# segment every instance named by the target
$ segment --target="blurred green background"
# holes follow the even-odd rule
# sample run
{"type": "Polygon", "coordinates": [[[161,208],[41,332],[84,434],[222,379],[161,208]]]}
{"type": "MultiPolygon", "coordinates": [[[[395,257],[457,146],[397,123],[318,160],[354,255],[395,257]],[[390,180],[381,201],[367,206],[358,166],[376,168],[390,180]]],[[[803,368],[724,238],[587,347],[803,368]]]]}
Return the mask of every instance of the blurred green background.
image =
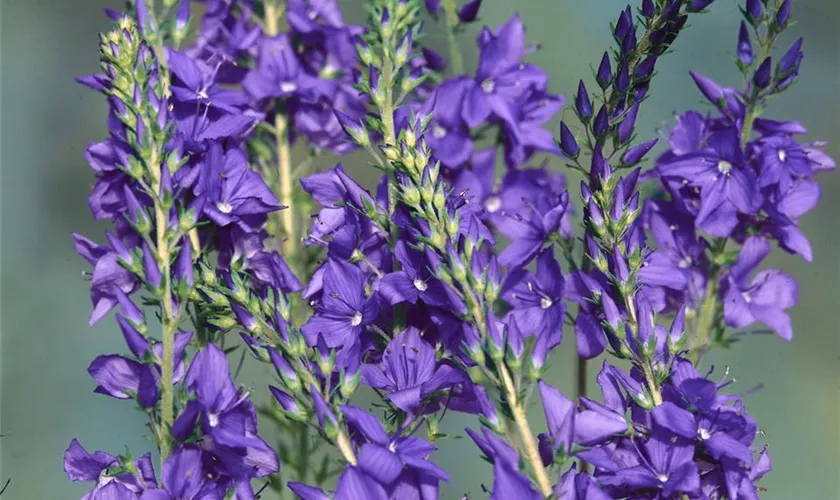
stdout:
{"type": "MultiPolygon", "coordinates": [[[[73,251],[69,233],[76,231],[100,240],[104,226],[93,223],[85,202],[93,177],[81,156],[88,141],[104,138],[105,105],[100,96],[74,83],[72,77],[97,71],[97,33],[109,28],[101,8],[122,6],[120,1],[84,0],[3,0],[0,39],[2,70],[2,137],[0,163],[2,167],[2,320],[0,324],[2,364],[2,477],[13,479],[3,500],[59,500],[80,498],[86,488],[64,478],[61,454],[74,436],[89,448],[121,452],[127,446],[138,456],[151,445],[142,435],[143,417],[128,404],[94,394],[85,368],[96,354],[125,351],[115,324],[108,318],[92,329],[86,326],[90,308],[87,284],[80,273],[88,267],[73,251]]],[[[840,174],[822,176],[823,198],[819,208],[801,220],[814,248],[814,265],[776,252],[770,261],[800,279],[800,303],[792,313],[796,333],[792,345],[770,336],[747,339],[730,352],[716,354],[704,363],[716,365],[720,375],[728,365],[738,381],[733,390],[745,391],[763,383],[764,388],[746,398],[749,411],[760,423],[774,460],[774,472],[762,482],[765,499],[840,499],[840,355],[837,312],[840,308],[840,174]]],[[[544,47],[529,59],[551,72],[551,90],[569,96],[610,41],[609,24],[626,2],[611,0],[487,0],[482,10],[482,22],[495,27],[517,10],[527,26],[527,39],[544,47]]],[[[778,119],[797,118],[810,129],[809,139],[830,140],[829,153],[840,159],[840,4],[835,0],[799,0],[793,9],[797,23],[784,37],[785,44],[804,34],[806,55],[799,83],[771,106],[766,115],[778,119]]],[[[728,84],[737,84],[739,76],[732,63],[740,2],[717,0],[709,15],[697,16],[672,53],[659,63],[651,98],[640,114],[638,132],[649,137],[672,124],[672,112],[702,104],[687,72],[691,68],[728,84]]],[[[441,498],[485,498],[481,484],[489,479],[489,470],[470,441],[443,440],[436,460],[454,477],[441,498]]],[[[553,357],[550,381],[569,394],[573,393],[571,340],[553,357]]],[[[474,419],[449,413],[443,430],[462,435],[464,427],[478,425],[474,419]]],[[[460,37],[468,67],[476,60],[473,29],[460,37]]],[[[347,20],[361,23],[360,0],[342,1],[347,20]]],[[[358,173],[366,166],[363,155],[344,159],[344,163],[358,173]]],[[[243,381],[256,386],[263,369],[249,367],[243,381]]],[[[532,408],[533,422],[543,423],[539,408],[532,408]]],[[[432,34],[431,43],[442,46],[442,37],[432,34]]],[[[322,159],[319,167],[329,167],[332,160],[322,159]]]]}

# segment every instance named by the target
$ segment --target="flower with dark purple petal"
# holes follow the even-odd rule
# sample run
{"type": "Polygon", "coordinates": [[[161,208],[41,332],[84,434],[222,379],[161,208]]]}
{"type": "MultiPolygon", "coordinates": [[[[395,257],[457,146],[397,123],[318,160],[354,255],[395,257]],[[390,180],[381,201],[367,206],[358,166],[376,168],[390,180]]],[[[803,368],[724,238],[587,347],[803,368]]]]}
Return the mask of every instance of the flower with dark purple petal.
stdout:
{"type": "MultiPolygon", "coordinates": [[[[424,408],[422,403],[430,395],[464,381],[466,376],[459,370],[448,364],[437,362],[435,348],[424,341],[417,329],[410,327],[393,338],[384,352],[381,363],[377,365],[369,364],[362,364],[362,375],[366,384],[372,387],[386,391],[389,399],[395,406],[408,413],[416,413],[424,408]]],[[[436,408],[436,403],[432,401],[432,409],[436,408]]]]}
{"type": "Polygon", "coordinates": [[[750,280],[750,275],[755,271],[771,250],[768,240],[762,237],[750,237],[745,241],[736,263],[732,266],[724,287],[724,317],[728,325],[738,328],[743,328],[757,321],[766,324],[785,340],[790,341],[793,334],[790,317],[783,311],[795,305],[798,299],[798,287],[795,280],[784,272],[774,269],[762,270],[750,280]]]}
{"type": "Polygon", "coordinates": [[[309,344],[315,345],[319,336],[322,336],[328,347],[339,347],[357,342],[365,327],[374,321],[377,315],[378,307],[375,297],[367,297],[365,290],[367,278],[359,268],[348,263],[331,259],[324,265],[325,271],[323,277],[323,291],[320,303],[315,306],[315,313],[301,329],[309,344]]]}

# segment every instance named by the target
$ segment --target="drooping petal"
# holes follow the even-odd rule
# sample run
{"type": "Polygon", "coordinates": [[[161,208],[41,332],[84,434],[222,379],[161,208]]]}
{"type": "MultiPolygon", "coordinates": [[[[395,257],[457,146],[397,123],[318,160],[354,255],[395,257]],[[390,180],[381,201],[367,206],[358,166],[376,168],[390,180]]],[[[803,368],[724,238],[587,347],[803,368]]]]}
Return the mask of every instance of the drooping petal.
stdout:
{"type": "Polygon", "coordinates": [[[387,485],[393,483],[399,475],[402,469],[402,464],[398,456],[386,447],[375,444],[366,443],[361,447],[358,459],[360,469],[383,485],[387,485]]]}
{"type": "Polygon", "coordinates": [[[385,446],[391,441],[380,421],[375,417],[358,407],[348,405],[344,405],[340,407],[345,417],[350,425],[361,433],[370,441],[385,446]]]}

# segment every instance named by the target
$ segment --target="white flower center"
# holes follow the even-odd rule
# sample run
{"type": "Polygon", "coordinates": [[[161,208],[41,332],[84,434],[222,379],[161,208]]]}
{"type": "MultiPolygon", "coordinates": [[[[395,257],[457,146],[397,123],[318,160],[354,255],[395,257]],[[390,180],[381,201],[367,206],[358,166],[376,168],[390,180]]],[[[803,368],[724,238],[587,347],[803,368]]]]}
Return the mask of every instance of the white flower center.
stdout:
{"type": "Polygon", "coordinates": [[[710,431],[704,428],[699,428],[698,433],[699,437],[703,440],[708,440],[710,437],[710,431]]]}
{"type": "Polygon", "coordinates": [[[313,9],[308,11],[307,15],[310,20],[315,20],[318,15],[318,12],[315,10],[313,9]]]}
{"type": "Polygon", "coordinates": [[[355,327],[360,325],[363,317],[361,312],[356,312],[352,317],[350,321],[351,325],[351,326],[355,327]]]}
{"type": "Polygon", "coordinates": [[[497,196],[494,195],[489,197],[485,200],[485,207],[488,212],[493,213],[497,212],[501,208],[502,204],[501,199],[497,196]]]}
{"type": "Polygon", "coordinates": [[[665,483],[668,481],[669,477],[669,475],[667,474],[659,474],[658,473],[657,478],[661,483],[665,483]]]}
{"type": "Polygon", "coordinates": [[[544,297],[540,299],[540,307],[545,310],[549,308],[553,305],[553,301],[550,298],[544,297]]]}
{"type": "Polygon", "coordinates": [[[447,134],[447,130],[443,127],[439,125],[435,125],[433,129],[433,137],[437,139],[440,139],[444,138],[447,134]]]}
{"type": "Polygon", "coordinates": [[[109,469],[105,469],[101,471],[98,481],[98,485],[100,486],[104,486],[111,482],[115,479],[115,477],[107,474],[108,470],[109,469]]]}
{"type": "Polygon", "coordinates": [[[396,442],[391,442],[388,447],[389,450],[394,453],[396,452],[396,442]]]}
{"type": "Polygon", "coordinates": [[[294,91],[297,89],[297,85],[293,82],[283,82],[280,86],[281,91],[285,93],[289,93],[294,91]]]}
{"type": "Polygon", "coordinates": [[[742,296],[745,301],[745,302],[750,303],[751,301],[751,297],[749,293],[748,292],[744,292],[743,291],[742,296]]]}
{"type": "Polygon", "coordinates": [[[208,97],[208,95],[206,89],[202,88],[196,94],[199,99],[207,99],[208,97]]]}
{"type": "Polygon", "coordinates": [[[414,287],[419,291],[422,292],[427,290],[428,286],[426,282],[418,278],[416,278],[413,282],[414,287]]]}
{"type": "Polygon", "coordinates": [[[678,266],[679,268],[684,269],[690,267],[692,263],[692,259],[689,257],[684,257],[683,259],[679,261],[678,266]]]}
{"type": "Polygon", "coordinates": [[[718,171],[724,174],[728,174],[729,172],[732,168],[732,164],[729,162],[725,160],[720,160],[717,165],[718,171]]]}
{"type": "Polygon", "coordinates": [[[481,83],[481,87],[486,93],[490,93],[494,91],[495,87],[495,85],[493,81],[489,79],[486,79],[481,83]]]}
{"type": "Polygon", "coordinates": [[[786,158],[787,155],[785,150],[783,149],[778,149],[777,151],[777,155],[778,159],[782,162],[785,162],[786,158]]]}
{"type": "Polygon", "coordinates": [[[209,425],[212,427],[216,427],[219,423],[219,419],[218,415],[211,413],[208,416],[209,425]]]}
{"type": "Polygon", "coordinates": [[[223,213],[228,214],[232,212],[233,208],[231,204],[230,203],[221,201],[216,204],[216,208],[223,213]]]}

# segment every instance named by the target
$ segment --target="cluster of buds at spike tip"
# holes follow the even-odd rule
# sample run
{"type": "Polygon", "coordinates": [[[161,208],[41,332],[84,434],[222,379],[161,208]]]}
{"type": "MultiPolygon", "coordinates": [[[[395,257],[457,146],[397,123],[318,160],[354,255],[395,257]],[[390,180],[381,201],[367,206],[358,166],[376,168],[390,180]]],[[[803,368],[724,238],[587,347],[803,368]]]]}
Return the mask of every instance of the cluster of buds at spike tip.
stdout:
{"type": "Polygon", "coordinates": [[[784,90],[792,84],[799,72],[799,67],[803,58],[801,38],[796,39],[774,67],[772,56],[768,50],[774,46],[779,35],[791,24],[791,0],[772,1],[746,0],[745,5],[740,9],[743,17],[738,34],[736,49],[736,65],[752,84],[748,89],[747,99],[756,102],[784,90]],[[759,53],[755,54],[755,48],[759,48],[759,53]]]}

